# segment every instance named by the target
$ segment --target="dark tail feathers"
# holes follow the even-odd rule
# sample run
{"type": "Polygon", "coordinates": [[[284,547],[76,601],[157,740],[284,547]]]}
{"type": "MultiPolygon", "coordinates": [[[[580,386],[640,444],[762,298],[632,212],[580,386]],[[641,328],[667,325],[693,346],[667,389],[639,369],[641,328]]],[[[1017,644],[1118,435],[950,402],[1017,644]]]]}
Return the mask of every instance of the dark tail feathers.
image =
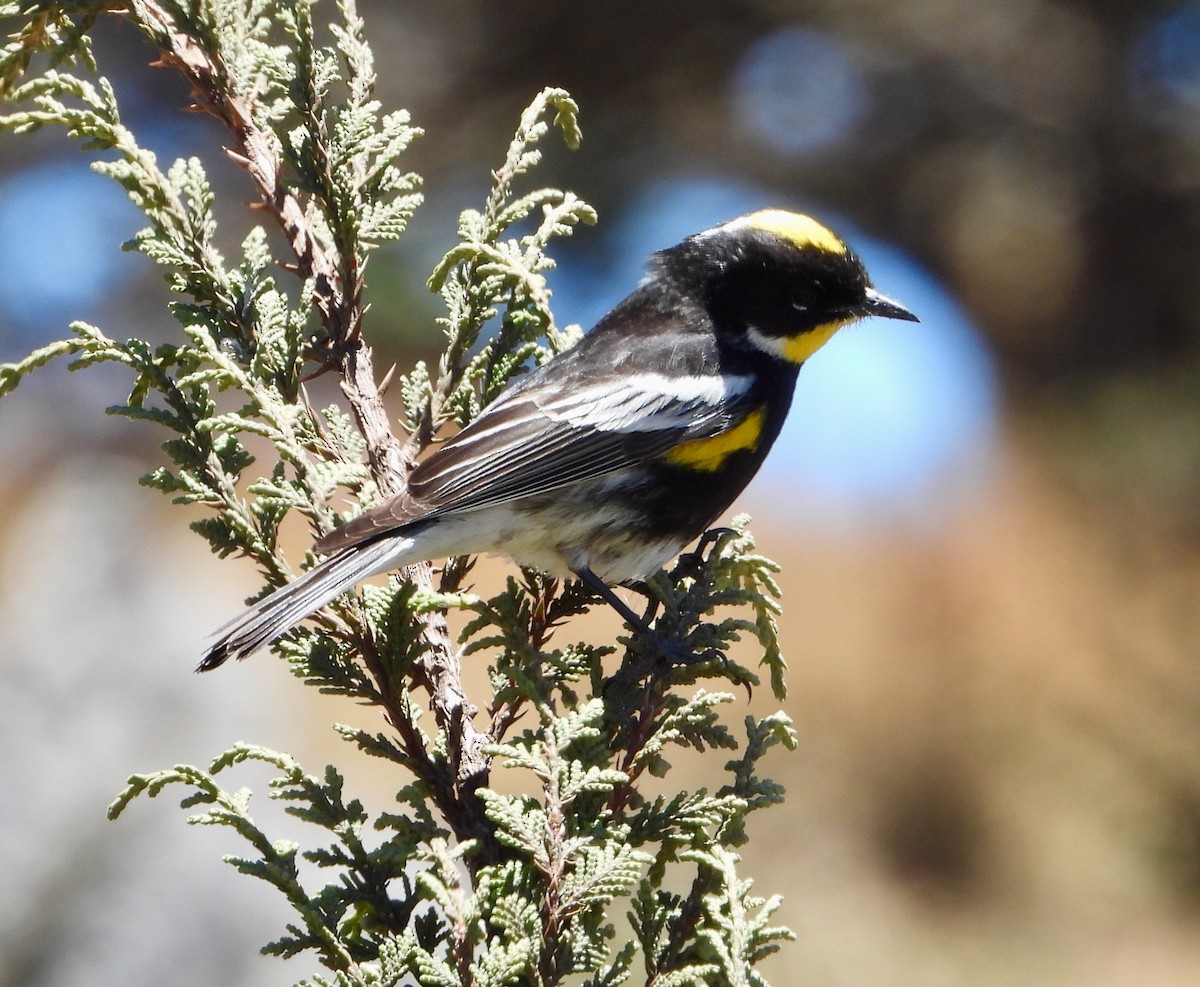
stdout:
{"type": "Polygon", "coordinates": [[[385,538],[371,544],[354,546],[326,559],[300,577],[261,600],[218,630],[214,640],[197,666],[197,671],[204,672],[218,667],[230,658],[243,659],[283,634],[308,616],[351,588],[359,581],[386,568],[385,561],[396,548],[391,539],[385,538]]]}

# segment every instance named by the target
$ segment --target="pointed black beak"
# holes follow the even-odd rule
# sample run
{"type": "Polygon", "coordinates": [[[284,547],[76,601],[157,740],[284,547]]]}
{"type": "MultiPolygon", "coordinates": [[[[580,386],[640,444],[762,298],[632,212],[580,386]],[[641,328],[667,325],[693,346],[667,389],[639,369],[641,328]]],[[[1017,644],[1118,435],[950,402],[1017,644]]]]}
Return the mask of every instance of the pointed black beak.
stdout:
{"type": "Polygon", "coordinates": [[[865,292],[864,301],[860,308],[862,316],[872,316],[916,322],[920,321],[916,315],[904,306],[878,292],[873,288],[868,287],[865,292]]]}

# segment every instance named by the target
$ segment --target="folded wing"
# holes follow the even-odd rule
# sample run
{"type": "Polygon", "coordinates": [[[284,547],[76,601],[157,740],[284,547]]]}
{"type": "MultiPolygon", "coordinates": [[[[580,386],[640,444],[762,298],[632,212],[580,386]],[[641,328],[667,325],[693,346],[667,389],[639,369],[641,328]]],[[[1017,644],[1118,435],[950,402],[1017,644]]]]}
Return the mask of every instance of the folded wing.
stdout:
{"type": "Polygon", "coordinates": [[[546,492],[568,484],[609,474],[660,456],[680,442],[716,436],[740,423],[755,405],[751,395],[752,377],[732,375],[672,375],[643,372],[564,388],[561,380],[543,388],[533,379],[503,395],[479,417],[423,461],[410,474],[407,492],[370,510],[316,542],[315,549],[323,554],[370,540],[387,531],[424,519],[479,509],[546,492]]]}

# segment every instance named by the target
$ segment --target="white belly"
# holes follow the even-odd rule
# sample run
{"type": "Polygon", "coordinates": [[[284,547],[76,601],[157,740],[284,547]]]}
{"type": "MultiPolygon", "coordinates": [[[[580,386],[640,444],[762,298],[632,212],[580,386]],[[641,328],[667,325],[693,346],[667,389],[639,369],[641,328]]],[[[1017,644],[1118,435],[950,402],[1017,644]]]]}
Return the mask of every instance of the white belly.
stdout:
{"type": "Polygon", "coordinates": [[[625,514],[619,504],[604,501],[593,484],[586,499],[560,490],[542,500],[535,511],[529,501],[503,504],[437,518],[413,534],[396,537],[396,550],[381,562],[380,572],[416,562],[468,554],[485,554],[505,557],[553,576],[568,578],[577,570],[587,567],[608,584],[643,578],[656,571],[685,547],[676,537],[649,542],[629,537],[624,524],[625,514]]]}

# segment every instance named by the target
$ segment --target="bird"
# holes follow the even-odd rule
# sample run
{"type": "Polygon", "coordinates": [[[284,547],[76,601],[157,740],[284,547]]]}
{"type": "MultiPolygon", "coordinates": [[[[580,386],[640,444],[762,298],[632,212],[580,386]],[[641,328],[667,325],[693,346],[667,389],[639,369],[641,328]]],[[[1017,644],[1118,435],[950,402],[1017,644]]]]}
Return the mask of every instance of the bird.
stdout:
{"type": "Polygon", "coordinates": [[[512,381],[476,418],[414,465],[403,491],[321,536],[312,547],[323,559],[293,581],[272,592],[216,632],[196,670],[206,671],[256,652],[366,578],[420,562],[461,555],[493,554],[555,577],[578,579],[607,602],[639,633],[654,634],[610,587],[642,581],[680,553],[712,525],[755,476],[785,422],[801,366],[843,327],[869,316],[919,322],[909,309],[875,289],[862,262],[840,236],[809,215],[768,207],[697,233],[651,256],[645,278],[574,345],[512,381]]]}

